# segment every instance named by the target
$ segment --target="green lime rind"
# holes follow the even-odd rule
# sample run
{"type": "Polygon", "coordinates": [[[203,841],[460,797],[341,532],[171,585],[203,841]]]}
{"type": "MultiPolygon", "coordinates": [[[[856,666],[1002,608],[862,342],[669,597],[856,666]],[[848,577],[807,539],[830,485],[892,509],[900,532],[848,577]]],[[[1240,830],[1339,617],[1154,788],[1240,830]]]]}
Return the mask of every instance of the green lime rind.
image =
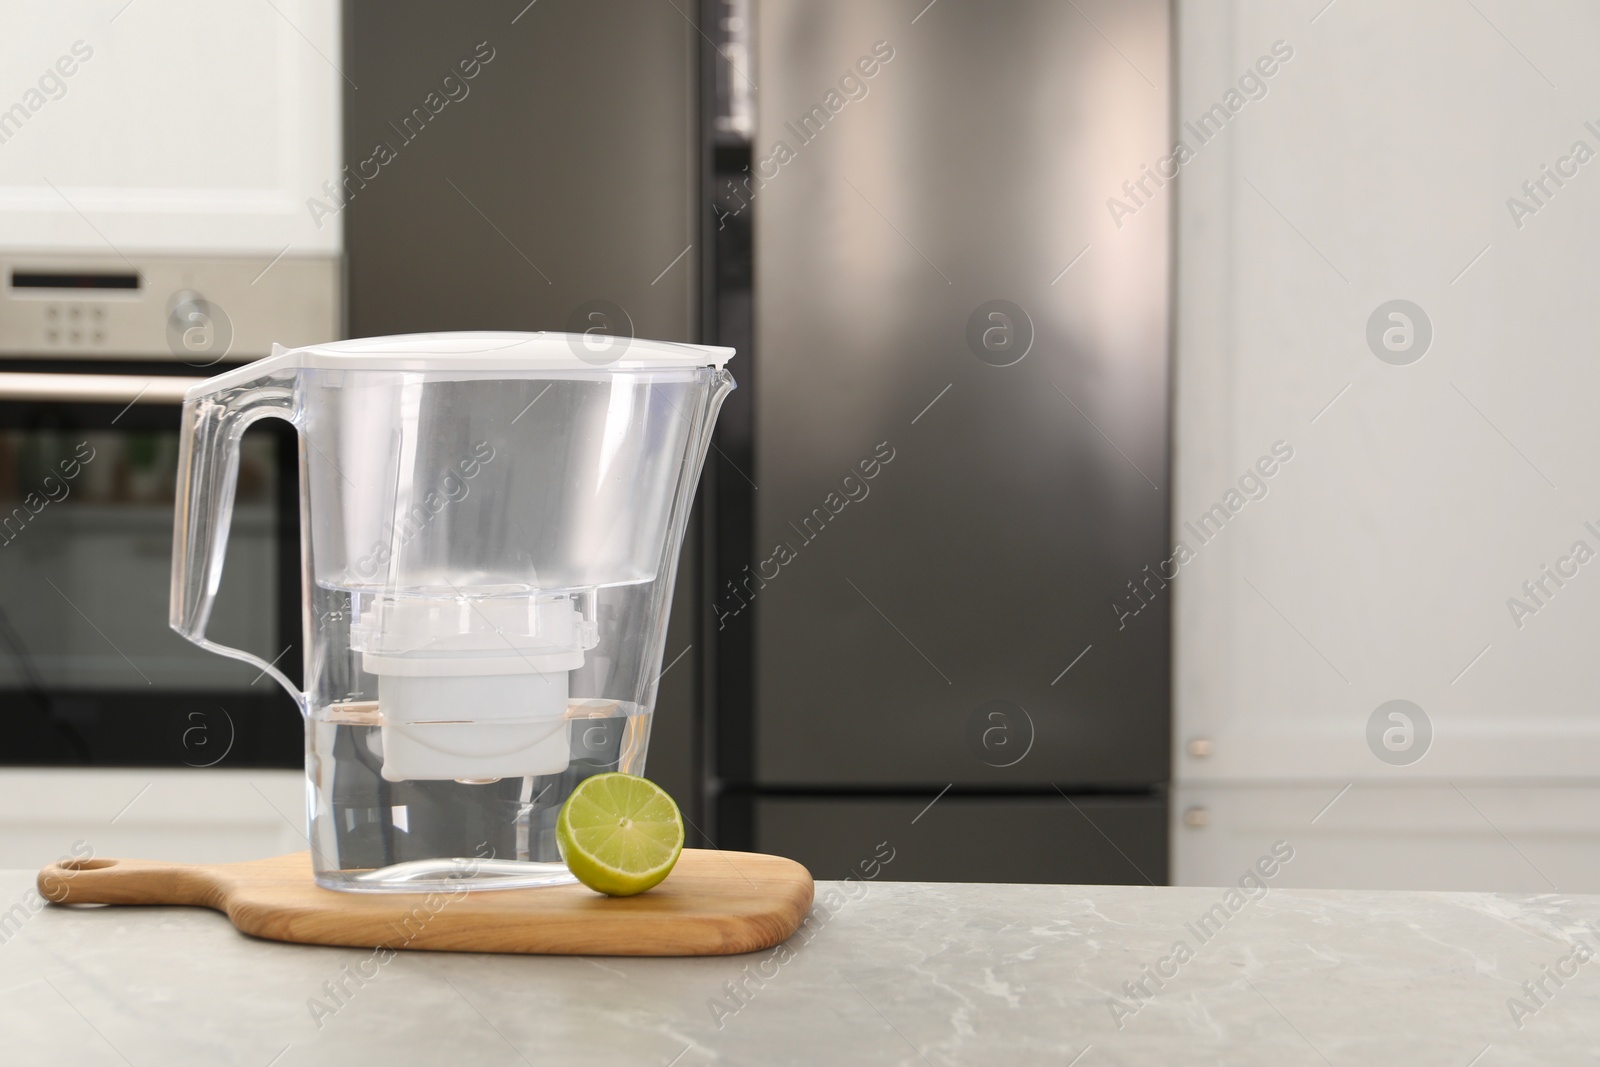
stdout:
{"type": "Polygon", "coordinates": [[[559,812],[556,829],[558,848],[571,873],[582,883],[595,891],[612,896],[630,896],[649,890],[667,877],[681,854],[685,835],[681,813],[669,795],[647,779],[614,772],[596,775],[581,781],[559,812]]]}

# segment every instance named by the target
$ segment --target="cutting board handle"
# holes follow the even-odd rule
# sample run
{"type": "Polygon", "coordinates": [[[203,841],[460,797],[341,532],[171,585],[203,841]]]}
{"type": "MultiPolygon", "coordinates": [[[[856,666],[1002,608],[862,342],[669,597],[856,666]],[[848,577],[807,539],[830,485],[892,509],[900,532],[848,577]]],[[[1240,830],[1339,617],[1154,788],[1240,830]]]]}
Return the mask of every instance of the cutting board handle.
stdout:
{"type": "Polygon", "coordinates": [[[58,861],[42,869],[37,878],[37,889],[44,899],[59,904],[137,904],[217,906],[221,889],[208,867],[177,863],[139,860],[89,858],[58,861]]]}

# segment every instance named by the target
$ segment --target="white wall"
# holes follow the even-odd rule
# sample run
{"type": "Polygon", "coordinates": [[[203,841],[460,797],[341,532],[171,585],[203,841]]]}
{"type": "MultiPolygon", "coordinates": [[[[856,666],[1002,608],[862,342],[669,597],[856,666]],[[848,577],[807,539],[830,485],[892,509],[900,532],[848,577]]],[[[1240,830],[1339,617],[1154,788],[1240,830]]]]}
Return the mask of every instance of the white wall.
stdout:
{"type": "Polygon", "coordinates": [[[1345,856],[1340,863],[1302,865],[1310,884],[1485,886],[1483,857],[1499,849],[1506,888],[1527,875],[1516,849],[1567,848],[1594,861],[1548,858],[1566,889],[1600,890],[1600,820],[1571,819],[1600,778],[1600,532],[1600,431],[1594,351],[1600,286],[1600,157],[1586,164],[1518,228],[1506,200],[1582,141],[1600,154],[1600,8],[1574,0],[1525,6],[1505,0],[1348,0],[1179,2],[1179,123],[1217,103],[1250,65],[1282,40],[1294,55],[1184,169],[1179,183],[1175,535],[1198,544],[1187,529],[1280,440],[1295,454],[1183,569],[1176,590],[1176,813],[1203,807],[1204,828],[1173,821],[1176,879],[1218,881],[1260,849],[1238,821],[1250,809],[1267,832],[1345,856]],[[1393,298],[1415,302],[1433,325],[1431,347],[1407,366],[1381,361],[1367,345],[1368,317],[1393,298]],[[1394,698],[1420,706],[1434,734],[1423,758],[1402,766],[1382,761],[1368,744],[1368,718],[1394,698]],[[1534,614],[1515,622],[1506,602],[1582,539],[1597,555],[1534,614]],[[1563,785],[1521,794],[1515,832],[1499,825],[1473,790],[1491,782],[1563,785]],[[1386,800],[1392,819],[1358,828],[1361,793],[1386,800]],[[1390,847],[1406,836],[1461,842],[1458,851],[1390,847]],[[1309,783],[1318,798],[1302,818],[1297,793],[1273,784],[1309,783]],[[1311,824],[1308,818],[1348,783],[1352,791],[1311,824]],[[1194,740],[1210,742],[1210,755],[1189,754],[1194,740]]]}

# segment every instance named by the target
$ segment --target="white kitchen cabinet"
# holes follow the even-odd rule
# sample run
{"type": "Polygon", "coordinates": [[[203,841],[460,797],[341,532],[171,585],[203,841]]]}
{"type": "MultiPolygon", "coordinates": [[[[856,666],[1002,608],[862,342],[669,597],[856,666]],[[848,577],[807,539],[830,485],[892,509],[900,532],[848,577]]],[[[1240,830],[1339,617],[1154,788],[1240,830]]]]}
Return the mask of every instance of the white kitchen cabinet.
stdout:
{"type": "Polygon", "coordinates": [[[1505,888],[1529,886],[1512,842],[1524,832],[1575,885],[1600,886],[1591,855],[1600,751],[1600,562],[1577,560],[1580,540],[1600,560],[1599,367],[1587,354],[1599,323],[1600,257],[1593,252],[1600,198],[1600,114],[1590,104],[1600,80],[1588,58],[1600,40],[1600,10],[1584,4],[1281,3],[1179,3],[1179,133],[1220,102],[1273,46],[1294,52],[1198,149],[1179,178],[1174,534],[1194,551],[1175,584],[1174,777],[1180,802],[1210,809],[1204,831],[1173,822],[1175,880],[1184,883],[1219,878],[1239,859],[1227,842],[1244,841],[1306,782],[1311,800],[1356,782],[1349,796],[1413,798],[1336,833],[1322,825],[1299,884],[1505,888]],[[1374,712],[1393,699],[1420,707],[1432,734],[1417,760],[1384,759],[1367,731],[1374,712]],[[1505,796],[1507,825],[1486,826],[1455,791],[1505,796]],[[1257,493],[1240,481],[1279,441],[1294,451],[1257,493]],[[1405,324],[1380,309],[1398,299],[1422,309],[1405,324]],[[1545,183],[1535,213],[1514,209],[1533,181],[1545,183]],[[1226,508],[1196,537],[1196,523],[1220,504],[1226,508]]]}
{"type": "Polygon", "coordinates": [[[1212,784],[1178,787],[1172,798],[1172,860],[1177,882],[1193,885],[1231,885],[1277,842],[1288,842],[1294,853],[1272,884],[1289,888],[1408,889],[1545,893],[1600,893],[1600,786],[1594,783],[1462,782],[1450,783],[1301,782],[1290,784],[1212,784]]]}
{"type": "Polygon", "coordinates": [[[336,256],[341,249],[342,220],[307,208],[311,197],[329,203],[323,184],[341,185],[341,32],[338,0],[276,0],[270,3],[200,4],[166,0],[114,0],[77,4],[32,4],[13,1],[4,4],[5,34],[0,36],[0,69],[8,72],[0,96],[0,242],[7,251],[139,255],[170,253],[264,254],[269,258],[291,247],[291,257],[336,256]]]}
{"type": "Polygon", "coordinates": [[[256,770],[104,768],[0,768],[0,867],[37,869],[63,856],[154,859],[206,863],[242,861],[307,849],[303,830],[306,821],[305,778],[299,770],[256,770]]]}

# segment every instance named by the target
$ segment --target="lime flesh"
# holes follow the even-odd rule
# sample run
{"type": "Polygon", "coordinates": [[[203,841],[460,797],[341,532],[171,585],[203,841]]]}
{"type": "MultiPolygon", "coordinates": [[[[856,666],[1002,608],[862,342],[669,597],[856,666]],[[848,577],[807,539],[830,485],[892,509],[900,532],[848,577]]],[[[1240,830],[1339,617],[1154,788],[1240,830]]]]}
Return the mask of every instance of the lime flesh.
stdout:
{"type": "Polygon", "coordinates": [[[677,806],[665,791],[646,779],[622,773],[605,773],[582,780],[562,807],[557,820],[557,840],[561,855],[573,875],[588,888],[612,896],[631,896],[648,890],[663,881],[676,863],[684,843],[684,824],[677,806]]]}

